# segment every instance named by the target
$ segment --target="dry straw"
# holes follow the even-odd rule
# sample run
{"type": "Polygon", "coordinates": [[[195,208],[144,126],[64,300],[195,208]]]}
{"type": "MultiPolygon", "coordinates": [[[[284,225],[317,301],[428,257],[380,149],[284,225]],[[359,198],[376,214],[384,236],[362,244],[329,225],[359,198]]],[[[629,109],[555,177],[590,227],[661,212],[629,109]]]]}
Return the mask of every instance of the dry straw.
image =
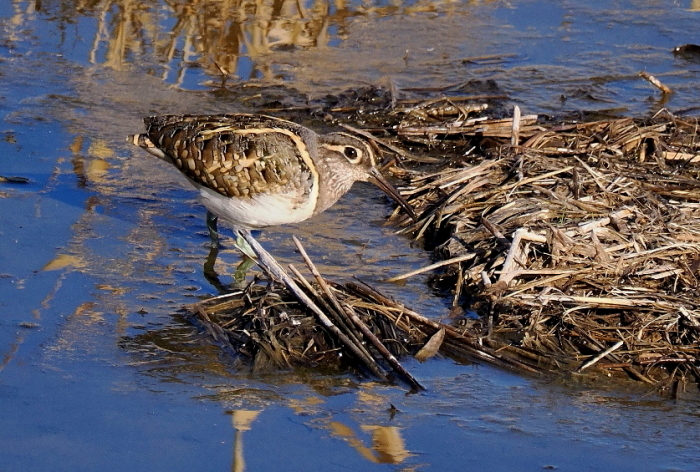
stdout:
{"type": "MultiPolygon", "coordinates": [[[[402,192],[420,215],[416,222],[399,214],[395,220],[402,232],[433,247],[439,261],[421,271],[414,271],[396,279],[430,271],[436,283],[452,293],[455,319],[444,323],[428,319],[361,283],[330,284],[316,273],[316,284],[305,282],[297,270],[296,281],[323,310],[343,315],[345,322],[329,317],[366,351],[351,357],[373,359],[377,367],[364,360],[355,365],[358,369],[394,373],[416,387],[419,383],[387,361],[353,317],[359,318],[394,357],[414,353],[433,339],[421,356],[433,355],[436,350],[451,356],[489,363],[527,374],[592,375],[619,373],[677,395],[687,380],[698,381],[699,334],[698,277],[700,266],[700,184],[696,162],[700,161],[697,120],[662,114],[647,120],[623,119],[543,125],[536,116],[515,114],[515,119],[493,120],[478,116],[486,108],[443,99],[416,103],[393,112],[399,123],[364,135],[391,150],[413,148],[404,157],[418,156],[413,169],[392,168],[407,184],[402,192]],[[470,310],[481,315],[476,318],[458,316],[470,310]],[[440,157],[420,150],[443,149],[440,157]]],[[[278,285],[261,286],[253,284],[228,302],[200,304],[193,310],[210,331],[240,354],[250,351],[255,366],[337,365],[338,353],[347,349],[320,327],[303,304],[278,285]],[[288,336],[304,332],[296,341],[288,336]]]]}
{"type": "MultiPolygon", "coordinates": [[[[446,234],[436,250],[442,258],[453,260],[437,278],[454,292],[467,295],[476,311],[489,316],[464,328],[473,334],[483,333],[495,343],[518,348],[559,363],[564,370],[582,371],[594,365],[609,372],[623,371],[635,379],[666,388],[689,377],[697,382],[700,324],[697,275],[700,268],[700,183],[695,162],[700,160],[697,120],[684,120],[665,114],[646,121],[625,119],[520,128],[519,145],[502,142],[486,150],[487,158],[475,164],[443,168],[434,173],[412,174],[407,195],[420,217],[416,223],[405,221],[403,232],[435,240],[446,234]]],[[[446,139],[444,124],[437,128],[425,126],[421,132],[432,139],[446,139]]],[[[482,135],[487,134],[490,122],[480,122],[482,135]]],[[[497,137],[505,126],[497,121],[497,137]]],[[[411,136],[418,132],[411,126],[411,136]]]]}

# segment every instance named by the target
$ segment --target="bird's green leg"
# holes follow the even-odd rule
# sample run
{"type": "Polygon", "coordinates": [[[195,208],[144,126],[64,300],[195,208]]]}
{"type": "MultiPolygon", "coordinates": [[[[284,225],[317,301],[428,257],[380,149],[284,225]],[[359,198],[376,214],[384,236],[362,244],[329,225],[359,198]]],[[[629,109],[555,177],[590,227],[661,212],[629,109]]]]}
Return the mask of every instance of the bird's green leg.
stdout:
{"type": "Polygon", "coordinates": [[[215,263],[220,249],[218,229],[217,225],[218,221],[218,217],[209,211],[207,211],[206,220],[210,238],[210,251],[203,267],[203,272],[206,279],[221,292],[223,292],[223,287],[215,270],[215,263]]]}
{"type": "Polygon", "coordinates": [[[219,237],[217,225],[218,221],[218,217],[211,212],[207,210],[206,220],[210,238],[211,244],[211,248],[218,249],[219,247],[219,237]]]}
{"type": "MultiPolygon", "coordinates": [[[[206,220],[210,238],[211,246],[210,253],[204,266],[205,277],[214,279],[218,281],[214,267],[220,246],[218,228],[218,216],[207,210],[206,220]]],[[[236,246],[243,254],[243,260],[238,266],[233,276],[237,282],[241,282],[245,280],[246,273],[255,263],[255,254],[249,245],[241,235],[241,231],[248,231],[239,229],[236,233],[236,246]]]]}

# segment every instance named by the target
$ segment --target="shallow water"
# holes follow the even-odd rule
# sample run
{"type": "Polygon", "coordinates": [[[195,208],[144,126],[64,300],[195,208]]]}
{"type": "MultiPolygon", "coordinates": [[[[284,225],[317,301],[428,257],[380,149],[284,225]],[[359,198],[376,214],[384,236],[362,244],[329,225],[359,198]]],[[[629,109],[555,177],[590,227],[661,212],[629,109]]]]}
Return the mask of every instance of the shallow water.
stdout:
{"type": "MultiPolygon", "coordinates": [[[[618,1],[545,2],[370,1],[258,2],[272,7],[253,9],[255,2],[79,1],[10,1],[0,3],[0,175],[28,177],[28,184],[0,183],[0,470],[225,470],[411,470],[695,470],[700,445],[697,401],[661,401],[638,386],[571,384],[523,378],[482,365],[461,365],[445,359],[407,365],[429,391],[407,396],[403,388],[315,372],[256,375],[235,372],[225,357],[179,315],[183,306],[216,291],[201,274],[208,248],[202,210],[191,191],[172,169],[126,144],[124,136],[141,130],[141,117],[154,113],[247,111],[305,105],[321,97],[366,84],[440,88],[477,80],[491,80],[527,113],[647,116],[665,107],[676,113],[698,114],[700,60],[673,56],[671,48],[694,41],[700,6],[690,2],[618,1]],[[644,68],[676,91],[666,98],[636,74],[644,68]],[[230,73],[224,93],[216,63],[230,73]]],[[[380,279],[428,264],[430,256],[383,224],[391,205],[372,185],[358,185],[337,206],[310,222],[263,232],[259,239],[276,257],[299,264],[289,234],[298,235],[323,273],[339,281],[356,275],[430,317],[444,316],[449,302],[432,294],[420,276],[403,285],[381,284],[380,279]]],[[[216,270],[229,275],[239,259],[229,248],[221,254],[216,270]]]]}

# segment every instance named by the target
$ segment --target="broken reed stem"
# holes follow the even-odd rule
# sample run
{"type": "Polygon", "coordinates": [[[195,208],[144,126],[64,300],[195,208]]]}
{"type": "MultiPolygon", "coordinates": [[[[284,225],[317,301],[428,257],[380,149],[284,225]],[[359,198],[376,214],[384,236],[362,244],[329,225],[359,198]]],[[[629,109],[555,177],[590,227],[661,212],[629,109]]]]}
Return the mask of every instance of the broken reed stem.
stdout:
{"type": "Polygon", "coordinates": [[[371,364],[375,366],[377,371],[383,371],[371,354],[360,341],[361,335],[354,327],[353,321],[349,318],[330,288],[308,256],[305,250],[298,239],[292,235],[293,240],[306,264],[309,269],[332,306],[328,306],[328,303],[323,299],[294,266],[290,264],[289,266],[296,276],[309,292],[313,294],[325,307],[329,314],[333,316],[341,330],[345,332],[348,337],[355,345],[358,351],[363,353],[363,362],[366,364],[371,364]]]}
{"type": "Polygon", "coordinates": [[[364,351],[367,356],[372,357],[360,342],[360,333],[354,329],[354,325],[345,313],[337,298],[310,259],[308,255],[298,239],[292,235],[293,240],[306,264],[322,290],[326,296],[328,302],[315,291],[299,272],[294,269],[296,275],[304,284],[316,297],[324,306],[326,310],[334,319],[338,325],[360,349],[364,351]]]}
{"type": "Polygon", "coordinates": [[[367,340],[368,339],[397,374],[401,376],[416,390],[426,390],[402,365],[391,353],[384,345],[369,329],[366,325],[355,313],[351,306],[343,304],[347,314],[360,330],[367,340]]]}
{"type": "Polygon", "coordinates": [[[520,107],[516,105],[513,111],[513,115],[511,131],[511,145],[516,147],[519,143],[520,129],[520,124],[521,112],[520,107]]]}
{"type": "Polygon", "coordinates": [[[613,352],[620,348],[624,343],[624,341],[619,341],[609,348],[603,351],[577,369],[577,372],[581,372],[585,369],[595,364],[602,359],[613,352]]]}
{"type": "Polygon", "coordinates": [[[495,237],[498,242],[506,246],[510,246],[511,243],[505,236],[498,227],[491,222],[484,216],[481,220],[482,225],[495,237]]]}
{"type": "Polygon", "coordinates": [[[514,277],[516,272],[515,267],[521,251],[520,246],[520,242],[524,234],[528,232],[526,228],[518,228],[515,232],[510,248],[503,266],[501,274],[498,281],[507,286],[514,277]]]}
{"type": "Polygon", "coordinates": [[[229,351],[235,354],[236,351],[224,329],[218,324],[213,322],[207,313],[200,304],[195,304],[193,307],[195,312],[204,328],[214,340],[224,346],[224,349],[229,351]]]}
{"type": "MultiPolygon", "coordinates": [[[[325,314],[294,281],[279,264],[255,239],[248,230],[238,230],[239,233],[250,246],[258,257],[258,265],[272,277],[283,282],[302,304],[306,305],[316,316],[320,323],[334,335],[359,360],[366,361],[365,357],[362,352],[325,314]]],[[[365,362],[365,364],[372,373],[382,380],[388,380],[383,372],[377,368],[376,363],[374,364],[365,362]]]]}
{"type": "Polygon", "coordinates": [[[650,74],[645,71],[640,71],[639,76],[645,79],[660,90],[664,94],[671,94],[673,91],[654,76],[650,74]]]}
{"type": "Polygon", "coordinates": [[[522,371],[530,373],[541,373],[540,369],[529,365],[517,360],[501,356],[494,350],[486,348],[475,339],[461,333],[451,326],[433,321],[389,299],[365,284],[360,285],[349,282],[348,287],[373,299],[383,305],[396,307],[400,313],[394,316],[384,311],[396,324],[399,318],[406,316],[424,326],[428,326],[436,331],[444,327],[447,337],[444,343],[445,347],[458,345],[458,349],[471,357],[485,361],[494,365],[518,371],[522,371]]]}
{"type": "MultiPolygon", "coordinates": [[[[300,253],[302,258],[324,293],[332,306],[338,314],[339,319],[346,329],[350,331],[352,323],[347,320],[342,319],[344,311],[338,300],[311,260],[300,242],[296,236],[292,235],[292,239],[300,253]]],[[[353,332],[353,336],[357,333],[353,332]]]]}
{"type": "Polygon", "coordinates": [[[448,265],[454,264],[465,261],[470,260],[476,257],[476,254],[471,253],[460,256],[446,260],[441,261],[415,270],[410,272],[395,276],[384,280],[386,282],[395,282],[403,280],[413,276],[428,272],[441,267],[448,265]]]}
{"type": "MultiPolygon", "coordinates": [[[[599,341],[593,338],[589,332],[579,327],[574,327],[572,331],[578,334],[590,344],[589,348],[596,350],[602,350],[603,348],[599,341]]],[[[622,367],[624,371],[637,380],[653,385],[655,382],[632,366],[628,365],[622,367]]],[[[619,359],[611,352],[606,354],[611,357],[614,361],[619,362],[619,359]]]]}
{"type": "Polygon", "coordinates": [[[298,239],[294,236],[292,236],[294,242],[302,257],[321,288],[339,313],[347,316],[352,323],[357,327],[365,338],[374,345],[374,346],[385,359],[398,375],[404,377],[413,388],[421,390],[426,390],[398,361],[369,329],[355,313],[349,305],[345,304],[341,305],[321,275],[316,268],[298,239]]]}
{"type": "Polygon", "coordinates": [[[349,340],[353,343],[359,353],[362,353],[362,357],[360,360],[366,365],[372,365],[375,367],[369,369],[374,372],[382,372],[383,376],[383,370],[376,362],[376,361],[359,340],[354,331],[350,331],[348,327],[345,325],[347,321],[342,321],[342,318],[330,307],[327,304],[323,298],[311,285],[302,274],[298,271],[294,265],[289,264],[289,268],[305,289],[324,305],[329,314],[334,317],[336,321],[340,321],[339,325],[344,327],[349,340]]]}

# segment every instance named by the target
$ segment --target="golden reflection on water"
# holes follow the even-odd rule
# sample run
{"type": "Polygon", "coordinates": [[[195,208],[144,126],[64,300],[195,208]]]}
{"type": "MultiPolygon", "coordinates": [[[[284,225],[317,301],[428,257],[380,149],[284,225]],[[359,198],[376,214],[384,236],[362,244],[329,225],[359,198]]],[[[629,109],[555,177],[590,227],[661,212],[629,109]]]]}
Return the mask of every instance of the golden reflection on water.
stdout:
{"type": "MultiPolygon", "coordinates": [[[[183,84],[189,69],[200,69],[215,83],[225,83],[227,79],[238,78],[244,80],[256,78],[276,79],[272,66],[266,55],[275,50],[326,48],[334,41],[344,41],[348,24],[352,18],[363,16],[409,15],[434,12],[448,14],[465,3],[458,0],[389,1],[307,0],[195,0],[183,1],[163,0],[156,5],[138,0],[62,0],[61,14],[93,17],[96,21],[93,38],[82,38],[91,44],[86,60],[117,70],[127,70],[133,63],[160,64],[162,70],[156,74],[179,86],[183,84]],[[248,62],[242,68],[240,63],[243,58],[248,62]]],[[[10,24],[19,26],[33,20],[42,8],[40,1],[13,0],[14,15],[10,24]]]]}
{"type": "MultiPolygon", "coordinates": [[[[316,428],[326,430],[331,436],[341,440],[356,451],[358,455],[369,462],[379,464],[401,464],[413,455],[407,448],[399,427],[362,422],[354,428],[345,422],[335,419],[331,416],[325,416],[329,411],[325,406],[325,401],[322,397],[310,395],[301,399],[289,399],[288,406],[301,418],[317,417],[306,422],[316,428]],[[369,435],[369,440],[362,437],[369,435]]],[[[245,453],[243,443],[243,434],[255,427],[255,421],[263,410],[236,409],[231,411],[234,436],[233,457],[231,471],[243,472],[245,468],[245,453]]],[[[360,409],[365,413],[363,417],[370,411],[380,414],[389,401],[385,396],[372,391],[373,383],[369,382],[361,387],[356,396],[360,409]]],[[[268,446],[274,449],[274,439],[268,446]]]]}
{"type": "Polygon", "coordinates": [[[245,462],[243,444],[243,433],[250,430],[253,423],[261,411],[259,410],[235,410],[232,414],[232,422],[235,432],[234,441],[233,458],[231,470],[234,472],[243,472],[245,469],[245,462]]]}
{"type": "Polygon", "coordinates": [[[189,68],[200,67],[211,77],[228,77],[238,71],[240,57],[248,57],[254,64],[249,75],[269,74],[268,66],[260,59],[273,48],[298,47],[325,47],[328,43],[328,28],[330,23],[340,24],[348,13],[344,1],[315,0],[309,4],[292,0],[194,0],[182,3],[167,2],[167,15],[176,21],[169,27],[161,15],[133,0],[114,0],[95,7],[99,14],[97,29],[90,54],[90,63],[100,63],[118,70],[123,69],[133,56],[138,57],[150,48],[166,66],[162,74],[165,80],[175,68],[176,84],[181,85],[189,68]],[[331,4],[335,13],[331,16],[331,4]]]}
{"type": "Polygon", "coordinates": [[[406,448],[399,428],[391,426],[365,425],[361,425],[360,429],[371,434],[371,446],[367,447],[364,443],[351,428],[344,424],[339,422],[334,421],[329,423],[328,428],[334,435],[342,438],[365,459],[373,463],[400,464],[411,455],[406,448]]]}

